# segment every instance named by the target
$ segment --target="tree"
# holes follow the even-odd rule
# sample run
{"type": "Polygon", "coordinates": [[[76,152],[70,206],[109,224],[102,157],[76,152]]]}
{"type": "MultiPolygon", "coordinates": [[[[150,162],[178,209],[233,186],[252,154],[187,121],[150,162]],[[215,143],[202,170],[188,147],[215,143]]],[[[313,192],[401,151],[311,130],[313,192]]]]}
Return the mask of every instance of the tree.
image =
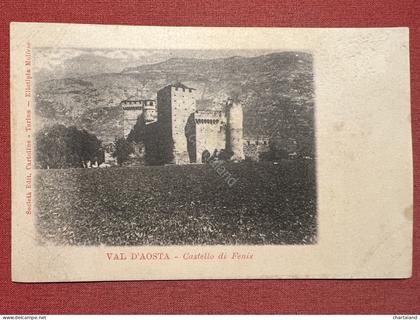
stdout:
{"type": "Polygon", "coordinates": [[[66,127],[63,125],[52,125],[54,126],[44,128],[37,132],[35,139],[36,146],[35,157],[36,166],[40,168],[56,168],[54,169],[83,167],[83,163],[94,162],[96,161],[101,162],[102,154],[101,141],[95,135],[91,134],[85,130],[80,130],[75,127],[66,127]]]}
{"type": "Polygon", "coordinates": [[[42,168],[64,168],[68,167],[67,164],[66,155],[68,154],[67,149],[65,138],[65,133],[66,127],[62,125],[53,125],[55,126],[45,128],[37,132],[35,139],[36,148],[35,149],[35,158],[36,166],[42,168]]]}
{"type": "Polygon", "coordinates": [[[123,137],[116,139],[114,143],[115,144],[114,151],[112,155],[113,157],[117,159],[117,163],[121,166],[129,159],[130,153],[131,155],[134,151],[132,143],[131,143],[123,137]]]}
{"type": "Polygon", "coordinates": [[[269,150],[260,154],[260,160],[263,161],[276,161],[289,158],[288,157],[288,152],[280,147],[280,145],[272,141],[271,141],[269,146],[269,150]]]}
{"type": "Polygon", "coordinates": [[[164,130],[164,128],[159,122],[155,122],[147,125],[145,132],[144,138],[145,152],[145,159],[147,165],[162,165],[172,163],[174,158],[174,143],[172,138],[167,130],[164,130]]]}
{"type": "Polygon", "coordinates": [[[146,132],[146,126],[143,112],[137,119],[137,121],[135,125],[128,135],[127,140],[130,142],[134,142],[138,144],[140,143],[144,143],[145,136],[146,132]]]}

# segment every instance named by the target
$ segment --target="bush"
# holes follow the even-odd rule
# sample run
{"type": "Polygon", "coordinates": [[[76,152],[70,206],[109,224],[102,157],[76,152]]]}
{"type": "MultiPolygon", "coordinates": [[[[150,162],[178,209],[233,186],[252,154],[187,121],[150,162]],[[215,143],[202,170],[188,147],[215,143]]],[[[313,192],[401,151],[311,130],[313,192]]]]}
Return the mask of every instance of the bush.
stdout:
{"type": "Polygon", "coordinates": [[[123,137],[116,139],[114,143],[114,151],[112,154],[113,157],[117,159],[117,163],[121,166],[128,160],[130,155],[134,152],[134,149],[132,143],[127,140],[123,137]]]}
{"type": "Polygon", "coordinates": [[[85,166],[83,164],[98,162],[98,164],[103,162],[103,151],[101,147],[101,142],[95,135],[91,134],[85,130],[80,130],[75,127],[66,127],[63,125],[54,125],[38,131],[35,137],[36,144],[35,157],[36,167],[45,169],[76,168],[85,166]]]}
{"type": "Polygon", "coordinates": [[[269,151],[261,153],[259,157],[261,161],[277,161],[288,158],[288,153],[286,150],[282,149],[277,145],[271,142],[269,151]]]}

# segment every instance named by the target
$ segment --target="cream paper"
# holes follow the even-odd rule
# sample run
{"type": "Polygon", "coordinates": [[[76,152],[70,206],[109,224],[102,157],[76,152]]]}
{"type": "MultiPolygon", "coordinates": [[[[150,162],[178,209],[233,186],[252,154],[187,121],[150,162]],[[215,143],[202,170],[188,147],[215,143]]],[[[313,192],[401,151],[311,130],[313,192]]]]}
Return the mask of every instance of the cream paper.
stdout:
{"type": "Polygon", "coordinates": [[[412,162],[410,118],[409,33],[407,28],[334,29],[160,27],[32,23],[11,23],[11,79],[12,195],[12,280],[20,282],[99,281],[108,280],[290,278],[407,278],[411,276],[412,252],[412,162]],[[37,62],[33,55],[37,48],[80,50],[84,49],[177,50],[216,50],[280,52],[290,51],[309,52],[313,56],[317,202],[317,239],[309,244],[284,245],[280,244],[246,245],[171,245],[153,246],[60,245],[40,240],[37,224],[36,173],[34,158],[34,138],[38,130],[35,109],[35,93],[37,62]],[[232,259],[236,252],[243,259],[232,259]],[[189,259],[198,254],[202,259],[189,259]],[[219,258],[224,253],[227,259],[219,258]]]}

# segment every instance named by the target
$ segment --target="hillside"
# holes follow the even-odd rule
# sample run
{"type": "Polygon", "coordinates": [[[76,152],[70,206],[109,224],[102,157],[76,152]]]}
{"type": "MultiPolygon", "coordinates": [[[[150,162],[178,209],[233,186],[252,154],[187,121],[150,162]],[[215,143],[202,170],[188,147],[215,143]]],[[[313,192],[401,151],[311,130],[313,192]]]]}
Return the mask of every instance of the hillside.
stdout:
{"type": "Polygon", "coordinates": [[[42,124],[61,123],[85,128],[94,133],[105,142],[110,142],[117,136],[122,136],[122,114],[118,106],[119,102],[128,96],[138,93],[145,98],[156,98],[156,91],[174,81],[180,81],[191,87],[196,88],[203,99],[213,99],[221,102],[229,96],[237,96],[242,100],[244,108],[244,128],[246,136],[269,135],[283,140],[296,139],[300,145],[310,145],[313,141],[313,117],[314,101],[312,65],[312,56],[306,53],[296,52],[281,52],[255,57],[235,57],[214,59],[174,58],[158,63],[125,68],[119,73],[108,73],[39,82],[36,88],[37,112],[42,124]]]}

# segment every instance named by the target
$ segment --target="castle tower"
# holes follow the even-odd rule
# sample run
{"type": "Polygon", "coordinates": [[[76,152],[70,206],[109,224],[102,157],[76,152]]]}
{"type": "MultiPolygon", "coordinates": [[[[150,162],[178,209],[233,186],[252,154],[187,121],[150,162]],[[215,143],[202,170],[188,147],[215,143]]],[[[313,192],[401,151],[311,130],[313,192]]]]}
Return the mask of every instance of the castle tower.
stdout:
{"type": "Polygon", "coordinates": [[[195,89],[186,86],[179,82],[175,84],[169,85],[158,91],[157,95],[158,117],[158,121],[160,128],[162,142],[164,150],[162,150],[164,161],[165,163],[172,162],[170,163],[181,164],[190,163],[186,133],[186,128],[187,122],[192,113],[196,111],[196,96],[195,89]]]}
{"type": "Polygon", "coordinates": [[[243,113],[242,106],[239,102],[235,102],[229,98],[226,104],[227,120],[227,148],[233,152],[232,160],[236,161],[240,161],[245,159],[244,152],[243,143],[243,113]]]}
{"type": "Polygon", "coordinates": [[[158,119],[157,118],[156,104],[154,100],[145,100],[143,109],[144,119],[145,123],[149,123],[154,122],[158,119]]]}
{"type": "Polygon", "coordinates": [[[198,163],[203,163],[203,152],[209,152],[212,156],[215,150],[219,151],[226,148],[226,119],[222,110],[197,110],[194,115],[196,140],[195,141],[196,146],[195,150],[196,154],[195,158],[198,163]]]}

